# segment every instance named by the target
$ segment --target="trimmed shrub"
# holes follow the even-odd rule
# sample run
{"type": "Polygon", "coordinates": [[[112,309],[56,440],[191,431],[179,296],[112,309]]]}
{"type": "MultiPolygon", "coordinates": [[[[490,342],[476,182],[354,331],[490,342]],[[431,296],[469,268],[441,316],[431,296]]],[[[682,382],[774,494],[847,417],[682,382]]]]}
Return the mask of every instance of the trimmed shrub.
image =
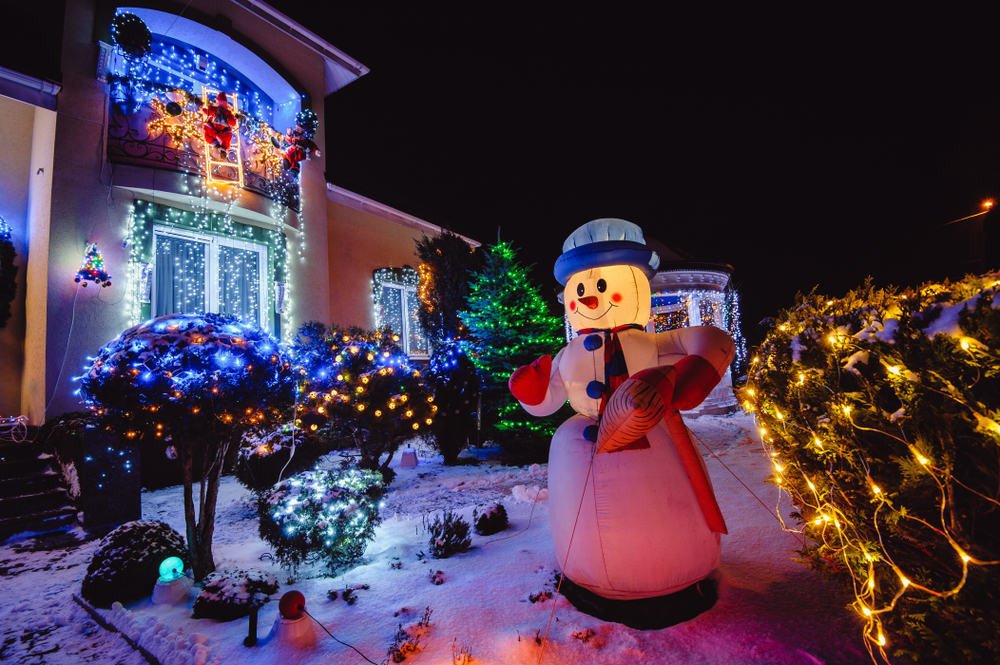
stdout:
{"type": "Polygon", "coordinates": [[[428,545],[431,554],[435,559],[447,558],[454,554],[466,551],[471,546],[470,525],[462,517],[448,510],[441,516],[436,516],[433,522],[427,527],[431,536],[428,545]]]}
{"type": "Polygon", "coordinates": [[[486,509],[480,516],[475,508],[473,515],[476,533],[483,536],[493,535],[502,531],[508,527],[508,516],[505,507],[500,503],[486,509]]]}
{"type": "Polygon", "coordinates": [[[885,659],[887,652],[921,662],[961,664],[1000,662],[1000,582],[994,565],[1000,547],[1000,423],[1000,274],[905,290],[875,290],[871,282],[839,299],[800,294],[794,307],[782,313],[750,364],[749,382],[740,397],[759,419],[764,447],[774,455],[774,482],[790,493],[809,544],[800,551],[809,565],[840,581],[856,596],[852,606],[865,623],[864,636],[868,647],[885,659]]]}
{"type": "Polygon", "coordinates": [[[313,467],[319,458],[330,451],[331,446],[322,444],[316,437],[300,428],[294,428],[295,443],[293,455],[292,439],[293,425],[285,425],[261,434],[244,437],[244,445],[240,448],[234,471],[237,480],[245,487],[253,492],[258,493],[271,487],[279,481],[279,476],[288,477],[313,467]]]}
{"type": "Polygon", "coordinates": [[[188,565],[188,555],[183,537],[165,523],[154,521],[135,521],[124,524],[105,536],[91,560],[81,587],[81,596],[95,606],[107,608],[116,601],[128,604],[150,596],[159,576],[159,565],[168,557],[180,557],[188,565]]]}
{"type": "Polygon", "coordinates": [[[222,622],[229,621],[247,616],[254,607],[260,607],[270,600],[270,596],[278,591],[279,585],[274,576],[255,569],[226,568],[207,576],[193,606],[193,615],[195,619],[208,618],[222,622]]]}
{"type": "Polygon", "coordinates": [[[275,556],[281,564],[294,570],[303,563],[324,561],[332,573],[358,560],[374,536],[375,527],[380,523],[379,509],[384,489],[382,476],[377,472],[359,469],[305,472],[284,480],[262,493],[259,503],[261,537],[275,549],[275,556]]]}

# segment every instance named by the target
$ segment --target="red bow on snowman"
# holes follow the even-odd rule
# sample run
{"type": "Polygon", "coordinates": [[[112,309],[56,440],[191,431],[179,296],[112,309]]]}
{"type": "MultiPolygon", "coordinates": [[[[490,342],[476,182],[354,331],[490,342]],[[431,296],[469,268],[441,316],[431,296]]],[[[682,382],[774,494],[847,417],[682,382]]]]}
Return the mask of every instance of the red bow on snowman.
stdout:
{"type": "Polygon", "coordinates": [[[221,92],[217,95],[215,104],[206,104],[201,111],[207,116],[207,120],[203,123],[203,133],[205,142],[210,145],[218,145],[228,152],[232,140],[233,130],[236,125],[236,117],[229,108],[226,93],[221,92]]]}

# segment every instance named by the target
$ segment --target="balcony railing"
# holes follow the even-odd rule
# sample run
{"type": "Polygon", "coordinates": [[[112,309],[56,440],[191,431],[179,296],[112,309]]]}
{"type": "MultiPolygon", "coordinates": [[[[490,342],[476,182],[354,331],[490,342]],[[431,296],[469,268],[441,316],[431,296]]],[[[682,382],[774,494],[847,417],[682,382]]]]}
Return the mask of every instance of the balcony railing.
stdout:
{"type": "Polygon", "coordinates": [[[254,136],[252,128],[242,125],[234,134],[229,152],[225,153],[217,145],[207,152],[200,131],[200,122],[187,115],[172,116],[156,105],[142,105],[136,113],[128,113],[112,101],[110,108],[107,154],[110,162],[195,174],[212,181],[241,184],[243,188],[282,203],[296,211],[300,210],[298,172],[282,168],[280,155],[270,142],[254,136]]]}

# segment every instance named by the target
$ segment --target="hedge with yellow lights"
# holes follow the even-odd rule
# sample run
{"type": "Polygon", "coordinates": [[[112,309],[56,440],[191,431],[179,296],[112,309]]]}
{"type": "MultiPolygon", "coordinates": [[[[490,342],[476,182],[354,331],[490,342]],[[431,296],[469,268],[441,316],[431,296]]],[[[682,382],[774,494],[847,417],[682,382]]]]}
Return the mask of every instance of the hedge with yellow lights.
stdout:
{"type": "Polygon", "coordinates": [[[425,384],[421,369],[409,364],[408,357],[399,344],[399,337],[388,328],[366,331],[359,328],[342,329],[313,322],[303,325],[293,348],[300,387],[298,419],[300,425],[314,432],[325,428],[330,435],[360,449],[360,468],[380,471],[388,484],[395,474],[387,466],[402,442],[429,431],[437,411],[431,391],[425,384]]]}
{"type": "Polygon", "coordinates": [[[185,514],[189,550],[195,578],[199,581],[215,569],[211,547],[218,490],[228,451],[241,444],[245,433],[269,429],[284,419],[294,400],[295,381],[292,369],[275,339],[260,328],[231,317],[206,313],[162,316],[128,329],[101,348],[80,380],[82,399],[101,425],[116,432],[123,441],[142,442],[144,450],[177,455],[183,469],[185,514]],[[195,459],[203,468],[202,487],[196,500],[193,491],[195,459]]]}
{"type": "Polygon", "coordinates": [[[800,553],[811,566],[844,583],[855,598],[851,606],[863,623],[863,638],[874,660],[888,662],[888,655],[905,655],[920,663],[991,663],[1000,661],[1000,527],[1000,304],[1000,273],[900,291],[874,288],[871,282],[839,299],[799,294],[795,306],[782,313],[751,362],[748,385],[739,393],[746,409],[757,416],[764,446],[773,458],[775,485],[792,497],[807,544],[800,553]]]}

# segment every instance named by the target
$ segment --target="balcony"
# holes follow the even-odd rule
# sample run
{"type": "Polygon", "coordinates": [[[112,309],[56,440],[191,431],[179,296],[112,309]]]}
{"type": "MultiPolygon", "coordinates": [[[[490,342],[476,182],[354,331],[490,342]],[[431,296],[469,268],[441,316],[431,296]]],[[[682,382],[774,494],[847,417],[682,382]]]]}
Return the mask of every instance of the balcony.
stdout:
{"type": "Polygon", "coordinates": [[[217,145],[208,150],[202,137],[201,118],[196,112],[185,110],[175,115],[167,111],[163,104],[154,100],[151,104],[143,104],[134,112],[127,112],[114,102],[110,103],[107,155],[110,162],[192,174],[205,178],[208,184],[235,185],[286,205],[297,212],[300,208],[298,172],[283,167],[281,149],[274,145],[268,128],[242,121],[234,131],[229,151],[225,152],[217,145]]]}

